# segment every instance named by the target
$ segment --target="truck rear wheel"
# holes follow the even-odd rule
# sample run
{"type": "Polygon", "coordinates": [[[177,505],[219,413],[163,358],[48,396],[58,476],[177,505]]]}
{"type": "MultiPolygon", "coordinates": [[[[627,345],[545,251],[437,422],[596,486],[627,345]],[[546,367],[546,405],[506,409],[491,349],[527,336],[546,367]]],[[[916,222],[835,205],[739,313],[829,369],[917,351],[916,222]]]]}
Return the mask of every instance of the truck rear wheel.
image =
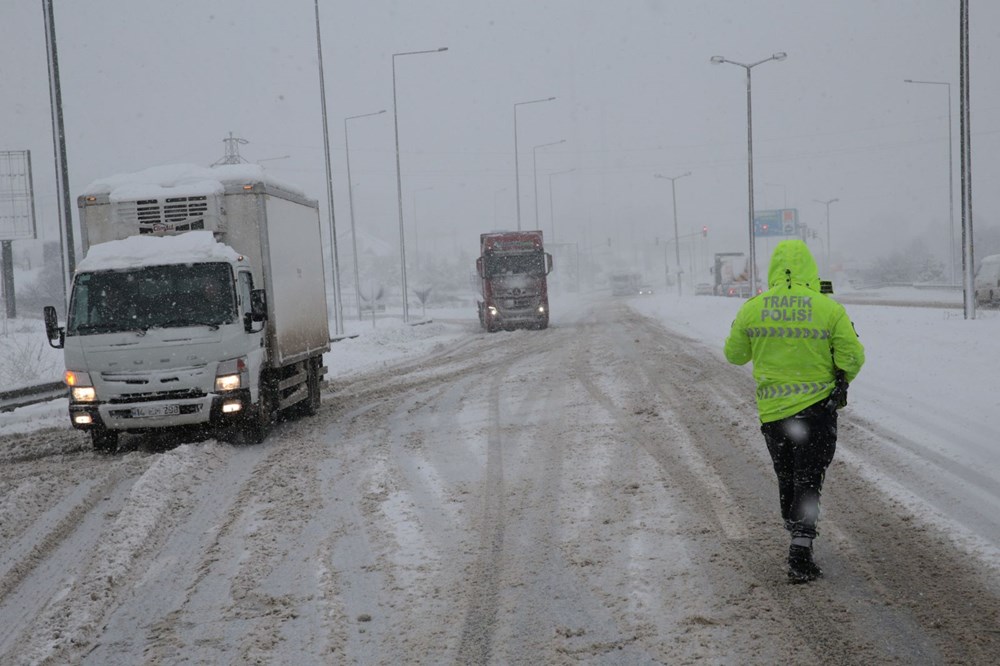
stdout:
{"type": "Polygon", "coordinates": [[[308,416],[313,416],[318,412],[321,402],[320,374],[319,373],[320,362],[315,359],[310,359],[307,363],[307,370],[308,376],[306,382],[308,397],[301,404],[301,413],[308,416]]]}
{"type": "Polygon", "coordinates": [[[114,452],[118,446],[119,434],[117,431],[109,430],[103,427],[98,427],[90,431],[93,447],[95,451],[105,453],[114,452]]]}

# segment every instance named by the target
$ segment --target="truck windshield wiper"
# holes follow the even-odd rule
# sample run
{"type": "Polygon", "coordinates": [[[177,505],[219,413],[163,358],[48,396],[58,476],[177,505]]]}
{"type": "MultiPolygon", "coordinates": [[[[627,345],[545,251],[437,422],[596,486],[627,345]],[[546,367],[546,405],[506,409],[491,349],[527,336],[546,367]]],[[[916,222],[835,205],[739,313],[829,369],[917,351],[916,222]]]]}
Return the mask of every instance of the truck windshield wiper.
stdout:
{"type": "Polygon", "coordinates": [[[217,330],[221,327],[219,323],[212,321],[205,321],[189,319],[175,319],[157,323],[155,327],[168,328],[191,326],[207,326],[213,330],[217,330]]]}
{"type": "Polygon", "coordinates": [[[74,327],[73,331],[78,333],[115,332],[122,330],[122,328],[116,324],[108,323],[79,323],[74,327]]]}

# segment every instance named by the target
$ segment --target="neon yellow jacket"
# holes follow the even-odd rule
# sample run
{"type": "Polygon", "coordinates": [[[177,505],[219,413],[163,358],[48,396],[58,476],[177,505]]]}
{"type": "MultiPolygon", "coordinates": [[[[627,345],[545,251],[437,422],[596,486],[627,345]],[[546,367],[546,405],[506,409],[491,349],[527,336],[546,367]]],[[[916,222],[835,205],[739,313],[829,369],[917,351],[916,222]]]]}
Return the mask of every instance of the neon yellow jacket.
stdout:
{"type": "Polygon", "coordinates": [[[766,423],[786,418],[828,397],[833,390],[836,369],[843,370],[848,383],[854,380],[864,362],[864,349],[843,306],[820,292],[817,266],[806,244],[799,239],[779,242],[773,253],[768,273],[769,290],[746,301],[738,312],[724,346],[724,353],[729,362],[740,365],[753,361],[753,376],[757,385],[756,398],[761,422],[766,423]]]}

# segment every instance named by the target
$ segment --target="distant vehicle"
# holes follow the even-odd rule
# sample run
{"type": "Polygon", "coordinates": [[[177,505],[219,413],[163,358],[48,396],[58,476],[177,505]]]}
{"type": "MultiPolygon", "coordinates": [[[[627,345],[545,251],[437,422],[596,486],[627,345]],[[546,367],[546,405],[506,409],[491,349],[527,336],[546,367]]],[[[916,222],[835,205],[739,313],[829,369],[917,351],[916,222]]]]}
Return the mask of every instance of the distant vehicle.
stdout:
{"type": "Polygon", "coordinates": [[[714,290],[713,285],[709,283],[698,283],[695,288],[695,295],[714,295],[714,290]]]}
{"type": "Polygon", "coordinates": [[[55,307],[45,307],[46,332],[51,346],[64,348],[65,380],[70,387],[69,416],[73,427],[90,433],[95,450],[114,451],[121,432],[138,432],[188,426],[211,428],[222,439],[234,434],[246,442],[262,442],[280,411],[315,413],[319,406],[324,354],[330,349],[318,202],[267,178],[258,166],[240,164],[207,168],[190,165],[169,165],[93,183],[78,200],[85,257],[76,267],[65,328],[58,325],[55,307]]]}
{"type": "MultiPolygon", "coordinates": [[[[715,280],[714,292],[719,295],[734,297],[749,298],[753,292],[750,282],[750,273],[748,260],[743,252],[715,253],[713,273],[715,280]]],[[[757,293],[763,293],[758,286],[757,293]]]]}
{"type": "Polygon", "coordinates": [[[623,272],[616,272],[609,275],[609,283],[611,291],[611,295],[616,297],[627,296],[633,296],[640,293],[641,276],[637,273],[623,272]]]}
{"type": "Polygon", "coordinates": [[[653,290],[650,285],[643,285],[639,287],[638,294],[641,295],[653,295],[653,290]]]}
{"type": "Polygon", "coordinates": [[[984,257],[976,275],[974,284],[976,301],[978,305],[987,306],[1000,306],[1000,255],[992,255],[984,257]]]}
{"type": "Polygon", "coordinates": [[[726,285],[723,285],[723,295],[731,297],[749,298],[751,295],[751,289],[749,283],[743,282],[741,283],[730,283],[726,285]]]}
{"type": "Polygon", "coordinates": [[[542,230],[482,233],[480,238],[481,252],[476,264],[481,287],[481,300],[477,301],[478,314],[481,326],[489,332],[495,332],[502,328],[508,331],[518,327],[547,328],[549,321],[549,308],[547,286],[547,275],[551,272],[553,265],[551,254],[544,251],[542,230]]]}

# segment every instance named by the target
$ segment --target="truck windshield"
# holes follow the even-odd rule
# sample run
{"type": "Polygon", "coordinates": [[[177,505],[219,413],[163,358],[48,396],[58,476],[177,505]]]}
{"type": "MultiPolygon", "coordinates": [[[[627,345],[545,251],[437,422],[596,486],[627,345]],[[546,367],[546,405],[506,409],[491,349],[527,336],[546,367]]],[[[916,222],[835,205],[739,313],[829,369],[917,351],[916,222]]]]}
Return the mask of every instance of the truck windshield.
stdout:
{"type": "Polygon", "coordinates": [[[510,274],[526,274],[534,276],[542,276],[546,274],[545,254],[541,251],[524,254],[511,254],[507,255],[489,254],[485,255],[484,267],[485,277],[492,278],[510,274]]]}
{"type": "Polygon", "coordinates": [[[189,326],[216,326],[234,322],[238,315],[231,267],[224,263],[205,263],[139,267],[133,269],[98,271],[78,274],[74,281],[67,324],[67,335],[80,335],[189,326]]]}

